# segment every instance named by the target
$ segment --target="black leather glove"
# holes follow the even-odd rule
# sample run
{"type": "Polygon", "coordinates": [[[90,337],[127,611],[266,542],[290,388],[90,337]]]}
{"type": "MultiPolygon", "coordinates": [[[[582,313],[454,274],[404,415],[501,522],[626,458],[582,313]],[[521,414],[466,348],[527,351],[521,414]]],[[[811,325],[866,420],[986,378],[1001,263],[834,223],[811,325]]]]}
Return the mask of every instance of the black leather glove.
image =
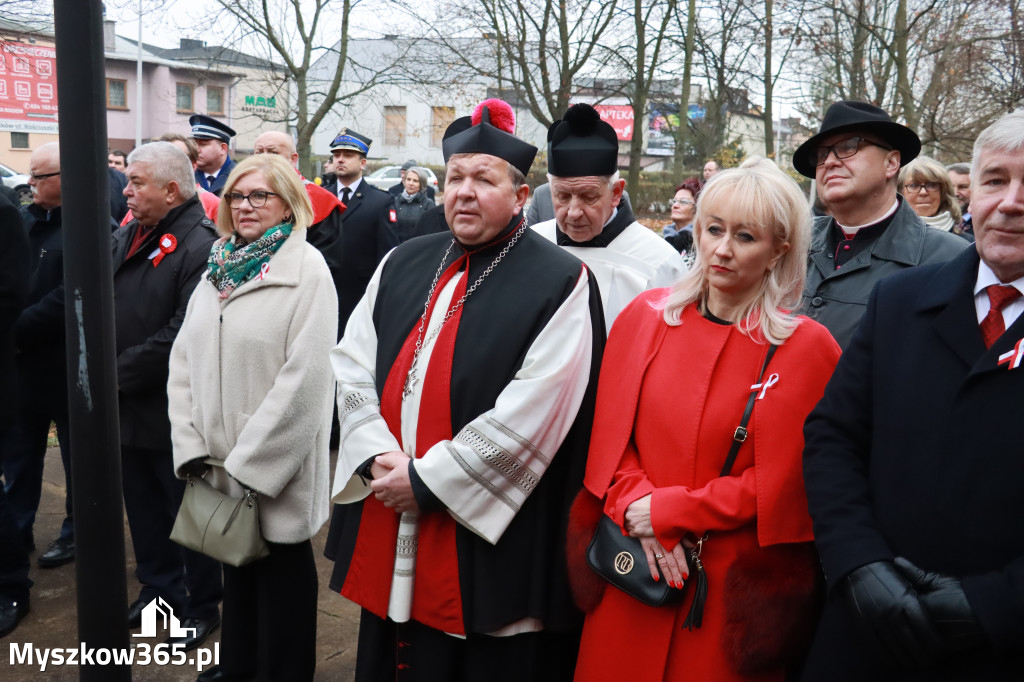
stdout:
{"type": "Polygon", "coordinates": [[[197,458],[185,463],[181,468],[184,474],[202,478],[211,467],[205,463],[205,457],[201,458],[197,458]]]}
{"type": "Polygon", "coordinates": [[[914,587],[890,561],[878,561],[863,566],[850,573],[840,585],[840,590],[855,615],[877,638],[884,649],[899,663],[907,667],[919,667],[932,665],[941,659],[944,643],[927,613],[914,587]]]}
{"type": "Polygon", "coordinates": [[[905,558],[899,557],[894,561],[897,567],[914,585],[919,595],[920,600],[943,640],[948,654],[954,654],[982,648],[986,642],[985,636],[966,597],[961,580],[955,577],[938,573],[924,571],[905,558]]]}

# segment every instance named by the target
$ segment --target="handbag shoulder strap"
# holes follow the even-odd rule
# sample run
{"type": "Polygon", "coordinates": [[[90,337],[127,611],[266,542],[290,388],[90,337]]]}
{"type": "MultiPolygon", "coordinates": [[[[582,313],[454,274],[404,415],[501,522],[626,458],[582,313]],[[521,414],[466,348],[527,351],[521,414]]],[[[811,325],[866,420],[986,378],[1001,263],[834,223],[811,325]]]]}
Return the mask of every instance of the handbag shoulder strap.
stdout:
{"type": "Polygon", "coordinates": [[[746,427],[749,422],[759,388],[767,368],[778,346],[772,343],[768,350],[756,382],[750,393],[740,424],[734,432],[733,441],[722,469],[720,476],[729,476],[740,447],[747,437],[748,431],[746,427]]]}

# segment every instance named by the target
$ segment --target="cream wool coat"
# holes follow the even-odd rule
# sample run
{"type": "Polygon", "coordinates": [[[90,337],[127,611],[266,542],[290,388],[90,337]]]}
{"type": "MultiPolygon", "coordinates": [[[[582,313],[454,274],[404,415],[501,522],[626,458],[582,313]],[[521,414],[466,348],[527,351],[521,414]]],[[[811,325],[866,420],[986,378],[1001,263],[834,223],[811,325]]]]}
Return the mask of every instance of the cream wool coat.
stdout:
{"type": "Polygon", "coordinates": [[[243,484],[258,491],[261,529],[267,541],[295,544],[313,537],[329,516],[329,439],[335,384],[328,357],[337,335],[337,298],[331,275],[320,253],[305,241],[305,230],[294,230],[271,260],[263,279],[250,280],[221,301],[213,284],[204,276],[189,301],[186,317],[171,351],[168,390],[175,471],[184,478],[182,467],[191,460],[208,457],[224,460],[224,470],[216,466],[206,477],[221,491],[241,498],[243,484]]]}

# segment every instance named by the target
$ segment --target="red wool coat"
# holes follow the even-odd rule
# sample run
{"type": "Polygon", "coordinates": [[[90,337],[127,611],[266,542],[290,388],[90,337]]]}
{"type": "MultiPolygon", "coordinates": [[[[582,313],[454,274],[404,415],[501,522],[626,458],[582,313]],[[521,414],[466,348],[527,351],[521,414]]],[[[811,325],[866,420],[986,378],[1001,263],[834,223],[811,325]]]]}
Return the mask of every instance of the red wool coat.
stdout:
{"type": "MultiPolygon", "coordinates": [[[[651,517],[656,536],[667,549],[675,546],[688,532],[698,536],[711,531],[702,556],[710,585],[702,628],[690,631],[681,628],[692,599],[692,586],[681,603],[661,608],[648,607],[610,586],[586,620],[576,674],[577,681],[622,680],[747,680],[730,668],[720,643],[723,620],[723,585],[728,567],[739,553],[760,546],[811,541],[812,535],[802,477],[803,421],[820,398],[841,351],[823,326],[805,318],[774,356],[764,378],[777,375],[776,381],[755,404],[746,443],[741,447],[730,477],[720,478],[720,471],[768,348],[729,325],[721,325],[702,318],[693,304],[683,310],[681,326],[669,327],[652,303],[668,295],[665,289],[650,291],[636,299],[617,319],[609,338],[601,377],[585,486],[605,503],[604,511],[622,526],[628,505],[651,493],[651,517]]],[[[782,679],[782,672],[762,679],[782,679]]]]}

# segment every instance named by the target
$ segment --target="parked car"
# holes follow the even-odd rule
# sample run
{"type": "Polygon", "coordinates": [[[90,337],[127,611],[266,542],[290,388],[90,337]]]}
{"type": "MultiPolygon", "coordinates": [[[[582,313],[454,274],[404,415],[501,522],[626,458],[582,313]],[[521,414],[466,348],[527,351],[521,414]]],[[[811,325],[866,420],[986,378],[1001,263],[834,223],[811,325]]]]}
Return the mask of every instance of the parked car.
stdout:
{"type": "Polygon", "coordinates": [[[32,203],[32,193],[29,184],[29,176],[18,172],[0,163],[0,178],[5,186],[12,188],[16,191],[22,204],[32,203]]]}
{"type": "MultiPolygon", "coordinates": [[[[401,165],[389,165],[381,168],[364,177],[367,182],[385,191],[401,181],[401,165]]],[[[424,168],[429,178],[429,183],[434,189],[436,194],[439,190],[438,179],[434,172],[428,168],[424,168]]]]}

